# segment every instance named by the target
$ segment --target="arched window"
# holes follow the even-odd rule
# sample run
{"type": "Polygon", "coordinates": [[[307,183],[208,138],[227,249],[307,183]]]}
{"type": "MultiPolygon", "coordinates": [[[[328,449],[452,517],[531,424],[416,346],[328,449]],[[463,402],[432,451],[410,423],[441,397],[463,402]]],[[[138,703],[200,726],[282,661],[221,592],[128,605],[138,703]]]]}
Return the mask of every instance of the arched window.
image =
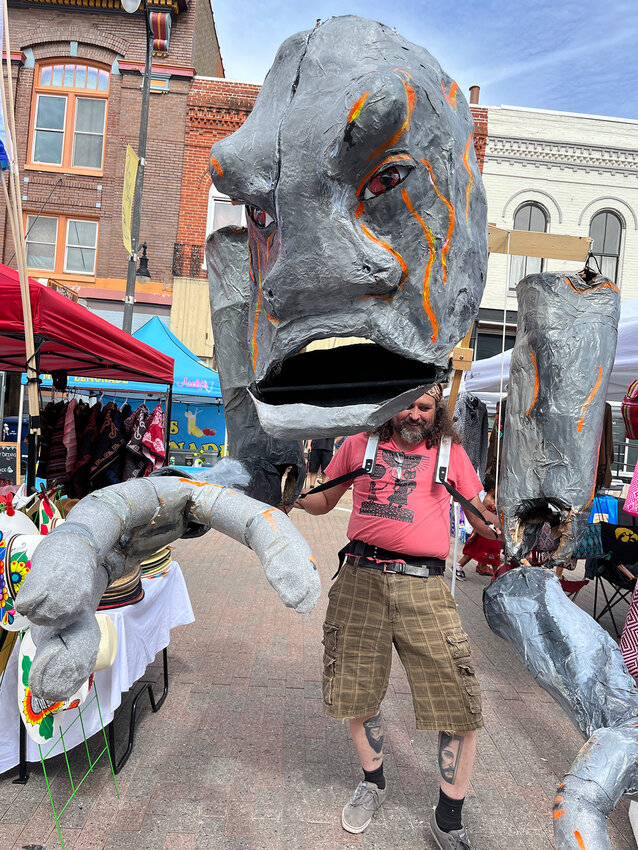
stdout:
{"type": "MultiPolygon", "coordinates": [[[[514,216],[513,229],[537,232],[547,232],[548,228],[549,218],[545,209],[536,202],[526,202],[518,208],[514,216]]],[[[527,275],[541,272],[543,268],[543,262],[542,258],[515,256],[511,256],[510,265],[509,288],[514,289],[520,280],[527,275]]]]}
{"type": "Polygon", "coordinates": [[[613,282],[617,281],[623,227],[621,219],[614,211],[604,210],[595,214],[590,223],[590,236],[592,240],[592,252],[598,261],[602,274],[613,282]]]}
{"type": "Polygon", "coordinates": [[[36,65],[34,91],[34,103],[29,154],[29,163],[47,170],[52,170],[101,172],[103,167],[105,126],[110,77],[109,71],[83,62],[61,61],[36,65]]]}
{"type": "Polygon", "coordinates": [[[209,196],[206,227],[206,238],[213,232],[227,226],[246,226],[245,211],[244,205],[234,205],[229,197],[219,192],[212,184],[209,192],[209,196]]]}

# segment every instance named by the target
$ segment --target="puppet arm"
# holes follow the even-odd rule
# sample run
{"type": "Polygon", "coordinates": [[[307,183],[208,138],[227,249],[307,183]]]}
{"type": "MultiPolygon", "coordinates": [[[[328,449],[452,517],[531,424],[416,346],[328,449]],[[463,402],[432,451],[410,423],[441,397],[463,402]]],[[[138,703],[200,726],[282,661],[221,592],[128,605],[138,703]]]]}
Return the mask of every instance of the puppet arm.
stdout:
{"type": "Polygon", "coordinates": [[[77,690],[93,670],[99,646],[99,632],[93,615],[108,584],[132,570],[147,556],[179,537],[215,528],[253,549],[262,562],[268,579],[286,605],[302,613],[312,610],[321,592],[316,564],[305,541],[287,517],[270,506],[222,486],[186,478],[162,477],[134,481],[105,488],[79,501],[65,522],[44,539],[33,555],[31,569],[15,601],[19,611],[30,619],[37,651],[30,673],[30,686],[35,695],[48,699],[65,698],[77,690]]]}

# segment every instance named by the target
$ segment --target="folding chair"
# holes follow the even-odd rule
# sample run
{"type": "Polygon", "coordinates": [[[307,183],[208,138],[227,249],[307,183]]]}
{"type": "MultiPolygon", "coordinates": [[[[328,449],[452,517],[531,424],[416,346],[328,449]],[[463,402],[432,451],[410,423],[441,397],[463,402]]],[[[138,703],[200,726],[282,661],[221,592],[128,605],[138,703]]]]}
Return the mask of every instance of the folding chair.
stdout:
{"type": "MultiPolygon", "coordinates": [[[[618,640],[621,633],[617,625],[613,610],[620,602],[625,601],[629,604],[636,585],[636,578],[623,568],[622,570],[609,562],[601,559],[602,569],[595,577],[594,600],[594,619],[599,622],[605,614],[609,613],[618,640]],[[604,606],[598,612],[598,595],[599,587],[605,602],[604,606]],[[612,591],[607,589],[608,584],[612,591]]],[[[624,617],[621,625],[625,622],[624,617]]]]}
{"type": "Polygon", "coordinates": [[[559,580],[562,588],[566,595],[573,601],[575,600],[578,594],[585,586],[589,584],[589,579],[573,580],[565,579],[561,577],[559,580]]]}

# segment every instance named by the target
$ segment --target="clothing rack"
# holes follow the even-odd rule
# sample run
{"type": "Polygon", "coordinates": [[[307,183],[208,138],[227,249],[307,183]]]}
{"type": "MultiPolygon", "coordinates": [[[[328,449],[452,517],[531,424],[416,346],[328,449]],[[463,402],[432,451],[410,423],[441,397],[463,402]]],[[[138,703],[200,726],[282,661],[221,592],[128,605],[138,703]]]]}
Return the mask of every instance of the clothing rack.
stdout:
{"type": "MultiPolygon", "coordinates": [[[[127,388],[123,394],[126,399],[130,396],[143,396],[144,400],[165,399],[165,429],[164,440],[166,448],[165,466],[168,458],[168,448],[170,437],[170,424],[172,413],[173,389],[172,385],[167,385],[167,389],[163,391],[149,391],[127,388]]],[[[118,394],[117,389],[108,387],[98,389],[81,385],[67,385],[64,391],[56,391],[53,385],[44,387],[40,385],[39,389],[40,409],[42,409],[42,392],[49,392],[53,401],[56,392],[67,395],[70,390],[76,394],[81,393],[88,395],[89,399],[107,394],[116,400],[118,394]]],[[[38,448],[36,445],[34,459],[29,462],[27,470],[27,492],[35,492],[35,476],[38,448]]],[[[25,385],[21,384],[18,414],[18,435],[21,434],[22,421],[24,409],[25,385]]],[[[29,458],[33,449],[30,441],[29,450],[29,458]]]]}

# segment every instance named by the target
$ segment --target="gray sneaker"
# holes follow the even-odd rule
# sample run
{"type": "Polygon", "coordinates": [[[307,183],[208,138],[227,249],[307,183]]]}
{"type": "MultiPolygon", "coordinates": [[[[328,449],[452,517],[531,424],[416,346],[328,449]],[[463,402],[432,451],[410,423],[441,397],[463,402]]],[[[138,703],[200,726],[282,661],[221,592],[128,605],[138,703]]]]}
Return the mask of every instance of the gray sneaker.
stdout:
{"type": "Polygon", "coordinates": [[[434,809],[430,821],[430,828],[437,847],[441,850],[472,850],[472,849],[466,829],[463,827],[459,830],[453,830],[448,833],[440,829],[437,824],[434,809]]]}
{"type": "Polygon", "coordinates": [[[345,830],[351,833],[362,833],[369,824],[373,816],[383,803],[387,795],[387,788],[381,789],[375,784],[364,780],[359,783],[350,802],[342,810],[342,825],[345,830]]]}

